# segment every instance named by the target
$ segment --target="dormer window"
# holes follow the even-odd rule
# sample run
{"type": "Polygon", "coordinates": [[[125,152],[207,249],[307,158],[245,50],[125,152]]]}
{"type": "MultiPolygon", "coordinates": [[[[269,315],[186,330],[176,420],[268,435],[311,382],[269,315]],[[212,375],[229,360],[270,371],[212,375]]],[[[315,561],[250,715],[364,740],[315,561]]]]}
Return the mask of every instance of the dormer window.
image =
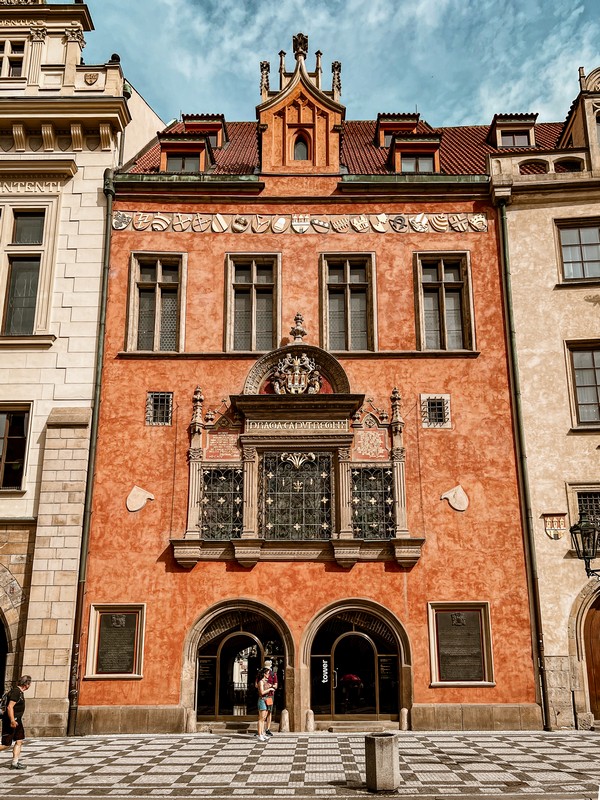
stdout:
{"type": "Polygon", "coordinates": [[[309,158],[309,149],[307,140],[303,134],[299,134],[296,138],[294,145],[294,160],[299,161],[307,161],[309,158]]]}
{"type": "Polygon", "coordinates": [[[519,131],[501,131],[501,141],[500,143],[502,147],[529,147],[530,143],[529,132],[526,130],[521,130],[519,131]]]}
{"type": "Polygon", "coordinates": [[[184,133],[190,135],[203,136],[209,143],[211,148],[221,148],[229,141],[225,117],[221,114],[210,114],[206,115],[194,114],[183,114],[182,119],[184,133]]]}
{"type": "Polygon", "coordinates": [[[189,173],[199,172],[200,168],[200,158],[199,154],[188,154],[183,153],[179,154],[167,154],[167,158],[166,171],[174,173],[184,172],[189,173]]]}
{"type": "Polygon", "coordinates": [[[392,143],[393,139],[396,134],[395,130],[394,132],[390,132],[384,133],[384,147],[390,147],[392,143]]]}
{"type": "Polygon", "coordinates": [[[401,173],[434,173],[434,159],[433,155],[402,154],[401,159],[401,173]]]}
{"type": "Polygon", "coordinates": [[[16,40],[0,40],[0,77],[22,77],[24,73],[25,42],[16,40]]]}

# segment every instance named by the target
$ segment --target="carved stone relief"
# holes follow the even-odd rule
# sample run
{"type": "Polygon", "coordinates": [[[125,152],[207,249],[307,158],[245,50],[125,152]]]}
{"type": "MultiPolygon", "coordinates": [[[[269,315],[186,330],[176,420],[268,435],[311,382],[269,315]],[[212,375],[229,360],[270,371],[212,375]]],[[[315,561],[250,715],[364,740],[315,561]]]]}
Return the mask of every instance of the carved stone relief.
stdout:
{"type": "Polygon", "coordinates": [[[132,512],[136,512],[144,508],[149,500],[154,500],[155,498],[153,494],[136,485],[135,485],[127,497],[126,504],[128,511],[132,512]]]}
{"type": "Polygon", "coordinates": [[[364,233],[374,231],[378,233],[442,233],[450,231],[465,233],[482,233],[488,231],[488,220],[485,214],[449,213],[408,215],[380,212],[369,215],[326,215],[314,216],[308,213],[274,215],[218,214],[200,214],[182,215],[176,212],[115,211],[113,215],[112,224],[114,231],[124,229],[204,233],[209,232],[219,234],[231,232],[241,235],[268,233],[305,235],[312,234],[328,234],[332,231],[344,234],[349,232],[364,233]]]}
{"type": "Polygon", "coordinates": [[[441,495],[441,500],[446,499],[451,507],[452,508],[457,511],[464,512],[468,507],[469,503],[469,499],[462,486],[458,485],[441,495]]]}

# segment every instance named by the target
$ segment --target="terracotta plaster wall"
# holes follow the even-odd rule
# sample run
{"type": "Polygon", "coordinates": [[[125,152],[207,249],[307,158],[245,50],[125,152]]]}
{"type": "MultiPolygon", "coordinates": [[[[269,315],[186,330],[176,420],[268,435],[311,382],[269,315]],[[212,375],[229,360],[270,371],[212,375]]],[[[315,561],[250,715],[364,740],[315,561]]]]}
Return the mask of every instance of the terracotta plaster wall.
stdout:
{"type": "MultiPolygon", "coordinates": [[[[428,206],[381,202],[353,206],[353,213],[488,211],[490,233],[418,235],[402,234],[259,235],[114,232],[112,248],[105,361],[87,589],[86,625],[91,603],[147,603],[143,681],[128,681],[120,704],[178,704],[179,682],[164,677],[181,675],[183,641],[207,607],[228,599],[248,598],[268,604],[288,625],[296,645],[296,666],[300,666],[300,642],[311,619],[328,604],[348,598],[369,598],[389,608],[405,627],[411,646],[416,703],[535,703],[528,604],[513,445],[495,225],[492,209],[462,201],[428,206]],[[218,407],[223,397],[241,392],[254,357],[213,358],[223,348],[225,256],[228,252],[282,253],[282,329],[285,335],[297,310],[304,315],[308,343],[319,343],[319,253],[375,252],[377,277],[378,346],[381,351],[415,351],[414,251],[470,251],[478,356],[446,358],[340,357],[353,392],[364,393],[378,406],[388,408],[391,389],[397,385],[402,395],[405,426],[407,507],[410,534],[427,538],[421,559],[410,571],[391,563],[359,563],[347,571],[332,563],[259,563],[249,570],[232,563],[199,563],[191,572],[174,563],[168,538],[182,536],[186,525],[188,480],[187,449],[192,392],[198,383],[203,387],[206,409],[218,407]],[[187,251],[186,358],[119,358],[125,338],[130,251],[187,251]],[[490,601],[495,687],[430,689],[428,601],[490,601]],[[423,429],[418,406],[419,392],[451,393],[453,429],[423,429]],[[174,424],[169,428],[144,426],[146,391],[174,391],[174,424]],[[134,515],[126,511],[125,499],[135,483],[153,493],[156,499],[134,515]],[[440,495],[460,482],[471,500],[464,513],[453,511],[440,495]]],[[[114,702],[115,681],[82,681],[80,705],[100,705],[114,702]]],[[[259,207],[250,203],[219,207],[222,213],[282,213],[278,204],[266,202],[259,207]]],[[[311,214],[347,214],[346,203],[311,204],[311,214]]],[[[164,204],[120,202],[122,210],[168,210],[164,204]]],[[[214,213],[215,206],[181,205],[169,211],[214,213]]],[[[306,212],[306,205],[290,203],[285,213],[306,212]]]]}
{"type": "MultiPolygon", "coordinates": [[[[560,248],[555,221],[594,218],[600,213],[600,203],[590,195],[579,202],[556,202],[545,207],[523,202],[513,203],[508,209],[513,298],[522,389],[522,403],[538,567],[546,652],[548,656],[565,655],[569,652],[570,622],[582,590],[587,583],[583,564],[570,554],[571,542],[568,532],[559,540],[550,539],[545,533],[542,513],[568,512],[567,483],[600,484],[600,466],[597,449],[600,444],[600,431],[577,435],[575,410],[572,400],[571,367],[565,342],[600,340],[600,323],[594,297],[597,287],[589,285],[570,286],[556,289],[560,278],[560,248]]],[[[575,513],[567,518],[567,528],[578,520],[575,513]]]]}

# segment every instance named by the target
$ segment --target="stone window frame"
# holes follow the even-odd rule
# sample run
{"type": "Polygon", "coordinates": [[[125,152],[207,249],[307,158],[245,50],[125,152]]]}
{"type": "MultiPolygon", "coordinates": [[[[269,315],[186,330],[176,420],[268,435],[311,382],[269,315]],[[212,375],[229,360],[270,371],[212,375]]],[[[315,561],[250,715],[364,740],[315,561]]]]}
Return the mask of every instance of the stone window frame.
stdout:
{"type": "Polygon", "coordinates": [[[430,688],[457,687],[492,687],[496,686],[494,674],[494,663],[493,659],[491,610],[489,601],[434,601],[428,602],[428,620],[430,663],[430,688]],[[480,611],[484,679],[480,681],[443,681],[439,679],[437,629],[435,616],[438,611],[449,611],[456,610],[480,611]]]}
{"type": "Polygon", "coordinates": [[[184,352],[185,346],[187,276],[188,268],[188,253],[183,251],[134,250],[130,253],[129,274],[128,309],[125,347],[127,352],[173,352],[156,350],[148,351],[140,351],[137,346],[139,311],[139,295],[137,290],[139,271],[139,260],[150,259],[179,259],[180,267],[180,275],[178,305],[178,322],[177,345],[175,352],[184,352]]]}
{"type": "Polygon", "coordinates": [[[123,603],[105,604],[94,604],[90,605],[90,611],[86,660],[86,668],[84,679],[89,680],[138,680],[143,679],[144,644],[145,640],[146,603],[123,603]],[[100,615],[106,613],[137,613],[138,617],[136,633],[136,651],[134,667],[134,673],[98,673],[96,669],[98,649],[100,615]]]}
{"type": "Polygon", "coordinates": [[[48,335],[50,331],[50,323],[52,304],[52,290],[57,242],[58,210],[58,197],[38,196],[36,198],[12,196],[0,202],[0,307],[2,311],[1,332],[3,328],[8,298],[8,285],[11,259],[28,257],[39,258],[40,262],[33,333],[12,335],[0,333],[0,340],[5,343],[12,343],[16,345],[29,340],[31,335],[48,335]],[[17,244],[13,242],[15,225],[15,212],[44,212],[44,229],[42,244],[17,244]]]}
{"type": "Polygon", "coordinates": [[[4,45],[0,54],[0,82],[5,82],[22,81],[26,80],[28,73],[28,66],[30,49],[28,36],[22,34],[10,35],[8,32],[0,37],[0,45],[4,45]],[[21,63],[21,74],[17,76],[9,73],[11,56],[17,56],[21,63]],[[14,43],[23,44],[23,49],[22,53],[13,54],[12,49],[14,43]]]}
{"type": "Polygon", "coordinates": [[[173,418],[173,391],[148,391],[146,398],[146,407],[145,420],[146,426],[153,427],[167,427],[172,426],[173,418]],[[164,401],[164,406],[166,413],[166,421],[157,420],[155,416],[157,399],[164,401]]]}
{"type": "Polygon", "coordinates": [[[594,432],[597,433],[600,429],[600,422],[587,421],[579,422],[579,416],[577,398],[577,389],[575,381],[575,371],[572,356],[573,352],[579,350],[600,350],[600,340],[596,339],[583,339],[581,340],[567,340],[564,342],[565,352],[565,360],[571,419],[571,432],[586,433],[594,432]]]}
{"type": "Polygon", "coordinates": [[[29,416],[27,425],[25,453],[21,486],[18,488],[4,488],[0,487],[0,496],[20,496],[25,494],[26,490],[27,478],[28,460],[30,449],[33,419],[33,402],[6,402],[4,401],[0,403],[0,412],[22,411],[27,412],[29,416]]]}
{"type": "MultiPolygon", "coordinates": [[[[372,251],[329,251],[320,253],[319,258],[319,272],[321,303],[320,336],[320,344],[322,348],[330,352],[337,352],[346,354],[378,352],[377,284],[376,263],[376,253],[372,251]],[[367,306],[368,346],[366,350],[354,350],[350,348],[341,350],[329,347],[329,301],[327,271],[328,260],[342,259],[349,261],[364,259],[367,263],[367,306]]],[[[346,320],[346,332],[348,333],[349,320],[346,320]]],[[[338,284],[341,286],[350,284],[338,284]]]]}
{"type": "MultiPolygon", "coordinates": [[[[282,257],[281,252],[260,252],[242,251],[238,252],[230,251],[225,254],[226,305],[225,314],[224,346],[225,352],[237,353],[250,352],[266,352],[279,346],[282,335],[281,312],[282,296],[281,288],[282,284],[282,257]],[[273,285],[273,312],[274,316],[273,335],[273,346],[267,350],[239,350],[234,348],[234,322],[235,316],[234,299],[235,295],[234,288],[234,280],[235,274],[234,270],[236,259],[242,260],[251,259],[272,259],[274,276],[273,285]]],[[[247,284],[253,288],[261,284],[247,284]]]]}
{"type": "Polygon", "coordinates": [[[422,427],[429,429],[452,429],[451,404],[451,398],[450,394],[438,393],[421,393],[419,396],[419,402],[421,411],[422,427]],[[429,415],[429,400],[442,401],[444,405],[444,423],[431,422],[429,415]]]}
{"type": "Polygon", "coordinates": [[[471,262],[471,256],[470,251],[461,250],[457,251],[448,250],[440,251],[427,251],[416,251],[413,256],[414,265],[415,294],[417,337],[417,350],[425,352],[450,352],[454,353],[475,352],[477,349],[471,262]],[[425,312],[424,305],[424,283],[422,279],[422,269],[423,261],[440,261],[446,259],[461,262],[463,292],[462,303],[463,320],[462,318],[463,334],[465,347],[458,349],[450,349],[446,347],[439,349],[428,348],[426,344],[425,312]]]}
{"type": "Polygon", "coordinates": [[[557,257],[557,274],[558,286],[562,287],[600,284],[600,276],[592,277],[581,277],[569,278],[565,277],[564,268],[564,263],[561,236],[561,230],[568,229],[579,229],[590,227],[595,227],[600,228],[600,218],[596,217],[583,217],[557,218],[553,219],[554,225],[555,245],[557,257]]]}

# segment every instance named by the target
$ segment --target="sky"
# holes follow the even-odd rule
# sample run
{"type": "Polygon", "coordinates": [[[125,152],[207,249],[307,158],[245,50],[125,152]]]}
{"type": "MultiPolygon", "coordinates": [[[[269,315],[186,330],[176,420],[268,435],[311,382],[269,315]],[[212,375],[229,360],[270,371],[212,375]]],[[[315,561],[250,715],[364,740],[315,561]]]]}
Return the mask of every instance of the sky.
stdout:
{"type": "Polygon", "coordinates": [[[331,89],[331,61],[342,62],[342,102],[346,107],[346,119],[375,119],[378,113],[415,112],[434,126],[488,124],[495,113],[539,113],[538,121],[563,121],[579,89],[578,68],[583,66],[587,74],[600,65],[600,0],[87,0],[96,30],[86,33],[85,63],[105,63],[114,51],[120,55],[124,74],[165,122],[187,113],[223,113],[227,121],[254,120],[259,97],[260,61],[271,62],[271,89],[278,88],[279,50],[286,50],[288,71],[295,66],[291,37],[300,31],[309,36],[308,69],[313,71],[315,50],[323,53],[323,87],[331,89]]]}

